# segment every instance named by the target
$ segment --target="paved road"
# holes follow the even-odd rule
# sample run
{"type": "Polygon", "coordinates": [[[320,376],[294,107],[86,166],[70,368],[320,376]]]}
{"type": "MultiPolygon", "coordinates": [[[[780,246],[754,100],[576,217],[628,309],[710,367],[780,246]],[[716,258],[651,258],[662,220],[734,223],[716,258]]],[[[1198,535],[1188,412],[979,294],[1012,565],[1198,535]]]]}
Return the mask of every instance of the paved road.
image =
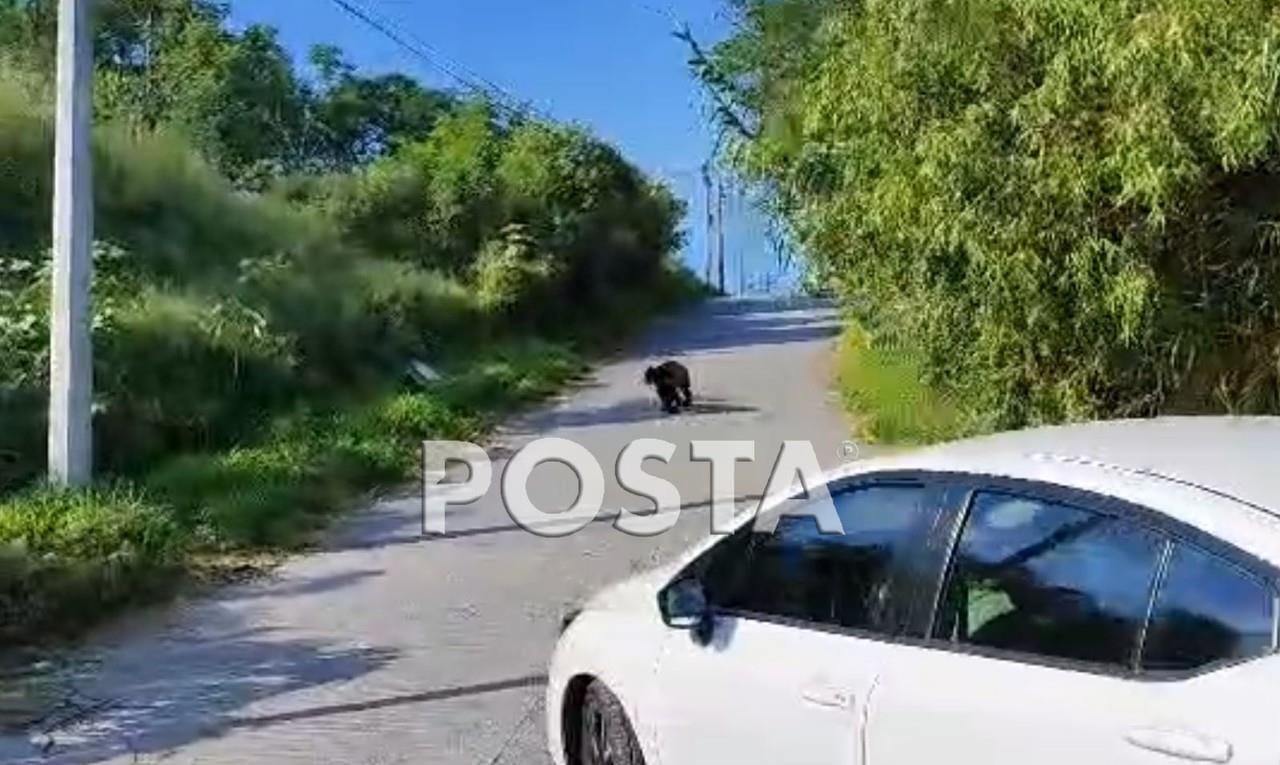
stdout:
{"type": "MultiPolygon", "coordinates": [[[[506,455],[539,435],[557,435],[584,444],[608,467],[624,444],[637,437],[661,437],[680,445],[676,460],[658,472],[680,486],[685,509],[675,530],[654,539],[632,539],[603,521],[567,538],[547,539],[518,529],[504,512],[496,489],[475,504],[452,511],[446,536],[420,538],[420,499],[412,493],[378,503],[338,530],[328,551],[292,559],[270,579],[134,617],[98,635],[75,659],[68,680],[85,715],[54,717],[51,730],[0,738],[0,762],[18,764],[119,762],[226,763],[416,763],[480,765],[546,763],[541,722],[542,676],[562,611],[601,586],[680,551],[708,531],[709,469],[687,458],[690,439],[754,438],[761,459],[738,468],[738,495],[747,497],[763,490],[773,456],[784,439],[809,439],[826,465],[836,465],[847,428],[830,390],[830,353],[837,326],[832,309],[818,302],[718,301],[660,323],[634,350],[600,367],[591,379],[558,401],[511,422],[495,447],[495,474],[500,475],[506,455]],[[640,380],[646,362],[676,355],[693,370],[699,404],[692,412],[674,418],[661,414],[640,380]]],[[[575,485],[563,467],[541,466],[530,483],[534,499],[563,507],[574,499],[575,485]]],[[[645,502],[610,484],[604,508],[643,507],[645,502]]]]}

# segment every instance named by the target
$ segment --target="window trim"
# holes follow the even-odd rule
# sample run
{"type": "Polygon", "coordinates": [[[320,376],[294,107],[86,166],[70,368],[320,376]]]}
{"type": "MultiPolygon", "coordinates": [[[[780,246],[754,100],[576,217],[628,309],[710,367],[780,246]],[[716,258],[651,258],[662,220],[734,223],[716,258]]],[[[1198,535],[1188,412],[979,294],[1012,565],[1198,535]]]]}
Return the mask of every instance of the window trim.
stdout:
{"type": "Polygon", "coordinates": [[[949,543],[941,570],[937,572],[931,592],[921,595],[927,599],[922,609],[929,617],[916,625],[924,630],[908,640],[923,648],[1142,682],[1179,682],[1280,653],[1280,568],[1196,527],[1148,507],[1092,491],[1040,481],[968,472],[934,473],[942,483],[949,543]],[[1062,504],[1121,519],[1143,527],[1163,538],[1163,547],[1149,596],[1146,619],[1127,666],[1108,665],[1026,652],[957,643],[932,636],[942,607],[942,601],[963,530],[976,496],[981,492],[1011,494],[1062,504]],[[1273,597],[1273,640],[1268,653],[1213,662],[1188,670],[1142,671],[1140,665],[1143,643],[1174,545],[1186,544],[1225,561],[1269,589],[1273,597]]]}
{"type": "MultiPolygon", "coordinates": [[[[910,485],[924,488],[935,517],[932,529],[915,551],[930,556],[930,572],[913,591],[897,580],[889,596],[905,599],[904,621],[895,633],[887,633],[742,610],[712,607],[712,618],[731,618],[908,647],[945,652],[1135,682],[1154,683],[1179,682],[1280,654],[1280,568],[1203,530],[1154,509],[1113,496],[1061,484],[975,472],[920,469],[897,469],[856,474],[833,480],[825,486],[831,494],[867,485],[910,485]],[[1008,650],[954,643],[931,637],[944,587],[974,495],[983,490],[1024,495],[1115,516],[1146,526],[1165,539],[1162,561],[1176,543],[1188,544],[1226,561],[1262,582],[1273,594],[1273,636],[1271,653],[1215,662],[1189,670],[1137,672],[1136,663],[1121,667],[1008,650]]],[[[679,571],[669,581],[705,574],[705,563],[715,551],[738,534],[750,534],[754,525],[750,523],[716,543],[679,571]]],[[[1144,638],[1163,576],[1163,570],[1152,590],[1143,629],[1144,638]]],[[[901,573],[901,565],[894,565],[894,578],[901,573]]],[[[1141,660],[1137,651],[1133,662],[1141,660]]]]}
{"type": "Polygon", "coordinates": [[[1166,581],[1175,546],[1178,542],[1162,533],[1162,546],[1156,568],[1148,598],[1147,608],[1130,659],[1130,668],[1134,674],[1143,674],[1141,664],[1152,620],[1155,613],[1157,601],[1166,581]]]}

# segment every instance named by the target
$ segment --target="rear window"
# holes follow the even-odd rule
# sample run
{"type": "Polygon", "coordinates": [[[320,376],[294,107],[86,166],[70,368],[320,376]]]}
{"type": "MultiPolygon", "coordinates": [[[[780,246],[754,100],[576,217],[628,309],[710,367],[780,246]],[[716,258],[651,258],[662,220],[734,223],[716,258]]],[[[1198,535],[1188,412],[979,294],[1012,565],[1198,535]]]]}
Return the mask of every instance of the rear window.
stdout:
{"type": "Polygon", "coordinates": [[[1167,572],[1155,602],[1144,645],[1141,666],[1146,671],[1187,671],[1217,663],[1246,659],[1272,652],[1275,646],[1275,595],[1272,589],[1259,579],[1223,559],[1185,544],[1177,544],[1173,551],[1167,572]]]}

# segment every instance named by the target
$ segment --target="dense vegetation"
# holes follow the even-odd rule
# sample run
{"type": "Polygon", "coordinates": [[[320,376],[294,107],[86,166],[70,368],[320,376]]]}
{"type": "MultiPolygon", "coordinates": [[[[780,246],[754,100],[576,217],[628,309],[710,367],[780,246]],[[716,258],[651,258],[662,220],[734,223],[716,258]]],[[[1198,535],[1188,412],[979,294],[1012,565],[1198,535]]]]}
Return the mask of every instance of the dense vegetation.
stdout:
{"type": "Polygon", "coordinates": [[[307,74],[294,67],[268,28],[228,31],[220,5],[202,0],[102,0],[97,3],[95,377],[96,458],[104,483],[89,493],[65,494],[36,487],[44,459],[51,128],[49,73],[55,3],[50,0],[0,0],[0,525],[0,644],[56,626],[73,626],[161,581],[160,573],[189,563],[190,555],[299,542],[324,516],[363,490],[408,476],[422,438],[475,438],[505,408],[546,394],[581,370],[581,352],[595,339],[613,339],[639,316],[693,293],[669,257],[677,247],[681,204],[606,145],[580,130],[531,119],[508,107],[428,89],[406,76],[359,76],[332,47],[316,49],[307,74]],[[443,383],[424,385],[405,379],[406,363],[421,358],[447,373],[443,383]]]}
{"type": "Polygon", "coordinates": [[[841,293],[854,326],[851,363],[870,367],[848,377],[852,399],[875,409],[875,401],[920,401],[916,376],[930,388],[927,398],[949,401],[918,437],[1090,417],[1143,416],[1163,412],[1280,412],[1280,253],[1275,224],[1280,208],[1280,17],[1273,3],[1237,0],[731,0],[737,26],[730,40],[694,58],[715,96],[737,169],[762,184],[816,273],[841,293]]]}

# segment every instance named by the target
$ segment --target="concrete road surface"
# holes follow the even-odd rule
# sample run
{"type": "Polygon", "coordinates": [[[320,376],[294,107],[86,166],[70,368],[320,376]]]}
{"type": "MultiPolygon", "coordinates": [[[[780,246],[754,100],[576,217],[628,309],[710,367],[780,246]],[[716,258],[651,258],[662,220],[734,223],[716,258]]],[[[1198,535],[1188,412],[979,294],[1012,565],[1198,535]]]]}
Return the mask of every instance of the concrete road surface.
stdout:
{"type": "MultiPolygon", "coordinates": [[[[685,508],[675,529],[654,539],[632,538],[601,521],[565,538],[542,538],[516,527],[503,508],[497,487],[475,504],[450,510],[447,534],[425,539],[420,536],[420,496],[414,489],[364,510],[338,530],[328,551],[294,558],[270,578],[129,618],[95,637],[71,659],[66,675],[67,703],[27,735],[0,737],[0,762],[16,765],[99,762],[425,764],[547,763],[542,728],[542,678],[563,611],[604,585],[679,552],[708,531],[709,469],[688,457],[690,439],[754,439],[758,461],[738,467],[736,495],[746,499],[761,492],[783,439],[810,439],[825,467],[840,464],[848,429],[831,389],[831,352],[838,327],[833,309],[821,302],[761,300],[716,301],[660,323],[631,351],[601,366],[590,379],[562,398],[509,424],[492,449],[498,478],[508,455],[535,437],[552,434],[582,443],[608,468],[626,442],[639,437],[662,437],[680,446],[671,464],[646,466],[679,486],[685,508]],[[647,362],[676,356],[693,370],[697,404],[679,417],[662,414],[640,378],[647,362]]],[[[563,466],[553,463],[538,468],[530,482],[530,493],[547,511],[568,506],[576,496],[576,482],[563,466]]],[[[644,509],[646,501],[620,490],[608,469],[605,512],[622,507],[644,509]]]]}

